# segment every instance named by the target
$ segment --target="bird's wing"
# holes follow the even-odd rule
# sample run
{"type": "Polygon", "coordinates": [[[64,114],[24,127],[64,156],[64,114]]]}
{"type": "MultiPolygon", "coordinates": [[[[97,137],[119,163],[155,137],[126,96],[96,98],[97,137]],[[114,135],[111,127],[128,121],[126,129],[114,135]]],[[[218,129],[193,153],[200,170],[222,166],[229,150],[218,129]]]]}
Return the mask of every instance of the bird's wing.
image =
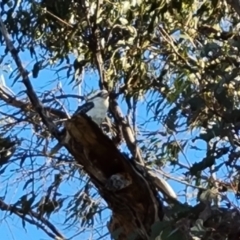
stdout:
{"type": "Polygon", "coordinates": [[[88,102],[84,104],[83,105],[78,107],[78,108],[74,114],[74,115],[82,113],[86,113],[94,107],[94,103],[92,102],[88,102]]]}

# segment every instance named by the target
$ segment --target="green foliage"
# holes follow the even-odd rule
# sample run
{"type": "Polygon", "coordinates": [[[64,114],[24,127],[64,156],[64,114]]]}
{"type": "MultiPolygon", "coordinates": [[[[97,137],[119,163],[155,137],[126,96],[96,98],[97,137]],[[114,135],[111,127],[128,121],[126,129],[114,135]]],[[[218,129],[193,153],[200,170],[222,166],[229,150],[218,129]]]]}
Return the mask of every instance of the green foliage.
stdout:
{"type": "MultiPolygon", "coordinates": [[[[100,52],[104,66],[105,82],[110,89],[119,92],[131,110],[131,101],[135,99],[139,101],[145,98],[146,103],[147,121],[138,126],[141,134],[149,122],[155,122],[159,127],[158,131],[150,131],[136,137],[140,146],[145,160],[153,166],[164,166],[170,164],[174,167],[184,168],[188,180],[195,177],[195,183],[190,182],[197,187],[205,184],[206,178],[201,177],[203,172],[214,167],[219,171],[224,167],[231,167],[231,177],[239,171],[239,167],[236,163],[239,156],[239,142],[238,135],[240,128],[240,98],[239,22],[239,16],[226,1],[215,0],[211,1],[186,0],[170,1],[153,0],[149,1],[137,0],[129,1],[105,0],[101,1],[91,0],[86,1],[48,0],[35,1],[31,0],[18,1],[10,0],[1,2],[1,12],[6,26],[15,44],[20,51],[29,51],[34,62],[32,70],[33,78],[38,78],[40,71],[47,67],[52,67],[58,73],[63,71],[71,86],[79,86],[79,77],[84,69],[98,69],[97,58],[100,52]],[[206,155],[198,162],[190,158],[192,165],[188,166],[181,163],[180,156],[184,155],[188,146],[200,150],[194,144],[201,141],[207,144],[206,155]],[[70,56],[73,52],[78,57],[71,63],[70,56]],[[188,132],[195,132],[195,137],[191,136],[188,132]]],[[[82,203],[71,200],[69,205],[74,213],[81,212],[82,224],[89,226],[93,223],[89,220],[99,209],[91,199],[90,209],[82,203]]],[[[19,75],[16,69],[11,75],[13,84],[19,80],[19,75]]],[[[168,237],[161,239],[175,239],[168,237]]],[[[38,117],[34,116],[35,123],[38,117]]],[[[69,215],[69,219],[74,216],[69,215]]]]}

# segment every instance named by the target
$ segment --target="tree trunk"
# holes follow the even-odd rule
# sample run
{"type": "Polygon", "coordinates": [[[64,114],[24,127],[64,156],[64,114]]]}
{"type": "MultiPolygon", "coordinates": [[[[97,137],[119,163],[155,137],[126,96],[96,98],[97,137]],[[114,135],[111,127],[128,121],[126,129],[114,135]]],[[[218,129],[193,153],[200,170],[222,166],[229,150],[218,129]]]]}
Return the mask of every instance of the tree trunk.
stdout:
{"type": "Polygon", "coordinates": [[[124,240],[131,236],[138,240],[147,240],[151,235],[151,226],[156,222],[162,220],[163,216],[162,205],[157,196],[157,192],[149,177],[147,172],[142,171],[136,167],[134,163],[118,150],[114,144],[91,119],[84,115],[74,117],[67,121],[66,126],[67,131],[70,136],[70,140],[65,146],[74,157],[77,163],[83,166],[83,168],[90,177],[92,181],[98,189],[100,194],[104,198],[112,212],[112,216],[108,226],[110,232],[115,239],[124,240]]]}

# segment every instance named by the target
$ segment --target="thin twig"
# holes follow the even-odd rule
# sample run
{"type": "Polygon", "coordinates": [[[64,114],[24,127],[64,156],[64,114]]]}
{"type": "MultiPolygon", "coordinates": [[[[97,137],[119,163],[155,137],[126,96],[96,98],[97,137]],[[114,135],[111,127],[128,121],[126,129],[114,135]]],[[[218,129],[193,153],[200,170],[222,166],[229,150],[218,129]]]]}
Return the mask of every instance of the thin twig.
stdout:
{"type": "Polygon", "coordinates": [[[66,94],[64,95],[58,96],[54,96],[54,97],[49,99],[45,99],[41,102],[46,103],[51,102],[56,100],[57,99],[61,99],[72,98],[76,98],[81,100],[85,100],[86,99],[82,96],[77,95],[73,94],[66,94]]]}
{"type": "MultiPolygon", "coordinates": [[[[65,25],[66,25],[71,28],[75,27],[74,26],[70,24],[58,17],[49,11],[47,9],[45,12],[54,18],[57,19],[57,20],[65,25]]],[[[44,9],[43,10],[44,12],[44,9]]]]}

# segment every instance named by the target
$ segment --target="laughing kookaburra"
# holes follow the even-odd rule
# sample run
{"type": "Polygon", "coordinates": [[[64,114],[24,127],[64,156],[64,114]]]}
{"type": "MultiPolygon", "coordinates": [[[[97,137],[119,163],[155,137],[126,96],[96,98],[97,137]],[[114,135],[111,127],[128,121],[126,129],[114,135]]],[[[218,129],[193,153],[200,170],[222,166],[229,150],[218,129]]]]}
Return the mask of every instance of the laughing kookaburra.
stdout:
{"type": "MultiPolygon", "coordinates": [[[[73,116],[75,116],[79,114],[84,113],[90,117],[96,123],[100,126],[106,117],[107,112],[109,105],[109,95],[107,91],[105,90],[99,90],[95,92],[86,97],[86,103],[81,106],[79,106],[77,110],[74,114],[73,116]]],[[[66,135],[63,140],[63,141],[58,143],[51,151],[48,155],[50,156],[54,154],[59,151],[59,150],[64,144],[64,142],[67,142],[68,136],[66,135]]]]}
{"type": "Polygon", "coordinates": [[[92,118],[93,121],[100,125],[106,117],[107,112],[109,105],[109,95],[107,91],[105,90],[99,90],[89,95],[86,100],[86,103],[79,107],[77,110],[74,114],[75,115],[83,113],[87,114],[88,116],[92,118]]]}

